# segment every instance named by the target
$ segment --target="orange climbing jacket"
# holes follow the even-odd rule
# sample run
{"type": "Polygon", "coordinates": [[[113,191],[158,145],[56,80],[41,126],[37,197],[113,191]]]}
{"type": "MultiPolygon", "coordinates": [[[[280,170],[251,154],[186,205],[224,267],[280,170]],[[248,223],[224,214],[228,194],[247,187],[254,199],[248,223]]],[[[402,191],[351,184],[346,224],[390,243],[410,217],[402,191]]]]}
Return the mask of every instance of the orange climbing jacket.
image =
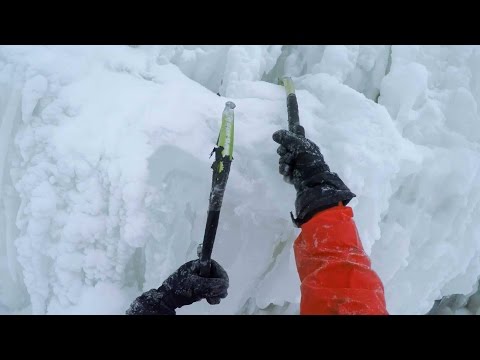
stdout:
{"type": "Polygon", "coordinates": [[[297,267],[301,282],[301,295],[300,314],[305,315],[387,315],[383,284],[378,276],[371,268],[371,263],[362,246],[353,217],[353,210],[349,207],[341,205],[320,212],[307,222],[301,226],[302,231],[295,242],[294,248],[297,267]]]}

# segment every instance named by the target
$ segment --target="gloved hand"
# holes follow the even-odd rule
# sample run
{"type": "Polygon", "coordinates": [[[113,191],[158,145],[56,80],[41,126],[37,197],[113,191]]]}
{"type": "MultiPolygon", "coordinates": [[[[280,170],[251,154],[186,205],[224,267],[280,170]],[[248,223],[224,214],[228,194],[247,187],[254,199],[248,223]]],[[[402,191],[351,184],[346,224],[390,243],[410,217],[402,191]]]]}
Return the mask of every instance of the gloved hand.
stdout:
{"type": "Polygon", "coordinates": [[[159,288],[147,291],[135,300],[127,311],[126,315],[175,315],[175,309],[188,305],[201,300],[206,299],[209,304],[218,304],[222,298],[226,297],[229,284],[229,279],[225,270],[215,261],[211,259],[211,271],[209,277],[201,277],[199,274],[199,260],[194,260],[186,263],[165,280],[159,288]]]}
{"type": "Polygon", "coordinates": [[[336,173],[331,172],[322,155],[318,146],[310,140],[305,137],[305,132],[303,126],[297,125],[294,132],[283,130],[279,130],[273,134],[273,140],[280,145],[277,152],[280,156],[279,163],[279,173],[283,175],[286,182],[293,184],[297,192],[297,198],[295,203],[297,218],[292,217],[293,222],[299,227],[304,223],[311,219],[314,215],[320,211],[336,206],[342,201],[345,206],[356,195],[352,193],[339,177],[336,173]]]}

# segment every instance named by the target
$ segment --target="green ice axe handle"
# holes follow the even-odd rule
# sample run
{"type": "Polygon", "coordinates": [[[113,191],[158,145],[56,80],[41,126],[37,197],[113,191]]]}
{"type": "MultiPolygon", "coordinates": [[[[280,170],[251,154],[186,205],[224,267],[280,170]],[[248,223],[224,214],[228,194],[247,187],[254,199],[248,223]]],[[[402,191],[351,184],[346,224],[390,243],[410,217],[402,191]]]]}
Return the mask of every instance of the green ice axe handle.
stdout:
{"type": "Polygon", "coordinates": [[[288,124],[288,130],[298,134],[297,126],[300,125],[299,116],[298,104],[295,92],[295,88],[292,79],[289,77],[284,77],[279,80],[280,83],[284,85],[287,97],[287,102],[288,124]]]}
{"type": "Polygon", "coordinates": [[[227,102],[222,117],[222,125],[217,142],[217,146],[214,150],[215,156],[215,160],[211,167],[213,171],[208,213],[203,242],[201,247],[198,251],[200,262],[200,275],[206,277],[210,275],[211,257],[217,229],[219,221],[220,211],[233,157],[234,117],[233,110],[236,105],[232,102],[227,102]]]}

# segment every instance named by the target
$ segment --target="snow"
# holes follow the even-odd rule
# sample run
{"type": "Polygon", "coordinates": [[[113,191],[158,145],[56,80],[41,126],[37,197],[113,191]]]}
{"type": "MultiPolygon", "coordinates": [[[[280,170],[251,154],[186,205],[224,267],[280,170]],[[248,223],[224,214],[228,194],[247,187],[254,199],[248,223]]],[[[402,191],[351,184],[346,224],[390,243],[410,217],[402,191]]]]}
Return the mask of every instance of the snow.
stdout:
{"type": "Polygon", "coordinates": [[[445,305],[440,312],[451,314],[475,314],[480,306],[476,293],[480,267],[480,226],[474,221],[480,214],[479,148],[480,46],[379,46],[365,45],[311,46],[251,45],[207,46],[1,46],[0,56],[0,312],[44,314],[122,314],[138,294],[157,286],[183,262],[193,259],[204,232],[211,176],[209,155],[215,143],[225,102],[235,102],[235,142],[234,159],[224,199],[213,256],[230,274],[229,296],[219,305],[211,306],[204,301],[181,309],[178,314],[297,314],[300,293],[292,247],[297,232],[288,215],[294,207],[295,191],[277,174],[278,158],[271,133],[286,126],[285,92],[276,82],[278,75],[291,74],[296,84],[301,122],[308,136],[319,145],[328,164],[358,196],[351,203],[364,246],[385,286],[388,311],[393,314],[426,314],[438,298],[462,293],[462,301],[445,305]]]}

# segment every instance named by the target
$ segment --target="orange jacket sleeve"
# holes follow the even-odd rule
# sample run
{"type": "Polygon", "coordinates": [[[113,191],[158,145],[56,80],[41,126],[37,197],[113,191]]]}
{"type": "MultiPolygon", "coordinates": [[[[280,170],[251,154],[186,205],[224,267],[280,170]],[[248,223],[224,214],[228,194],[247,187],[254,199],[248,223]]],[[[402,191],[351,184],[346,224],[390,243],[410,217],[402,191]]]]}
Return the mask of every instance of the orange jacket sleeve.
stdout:
{"type": "Polygon", "coordinates": [[[294,245],[295,258],[301,282],[301,295],[300,314],[305,315],[309,314],[336,315],[387,315],[383,284],[377,274],[372,270],[370,261],[363,249],[353,218],[352,208],[341,205],[321,212],[301,226],[302,230],[294,245]]]}

